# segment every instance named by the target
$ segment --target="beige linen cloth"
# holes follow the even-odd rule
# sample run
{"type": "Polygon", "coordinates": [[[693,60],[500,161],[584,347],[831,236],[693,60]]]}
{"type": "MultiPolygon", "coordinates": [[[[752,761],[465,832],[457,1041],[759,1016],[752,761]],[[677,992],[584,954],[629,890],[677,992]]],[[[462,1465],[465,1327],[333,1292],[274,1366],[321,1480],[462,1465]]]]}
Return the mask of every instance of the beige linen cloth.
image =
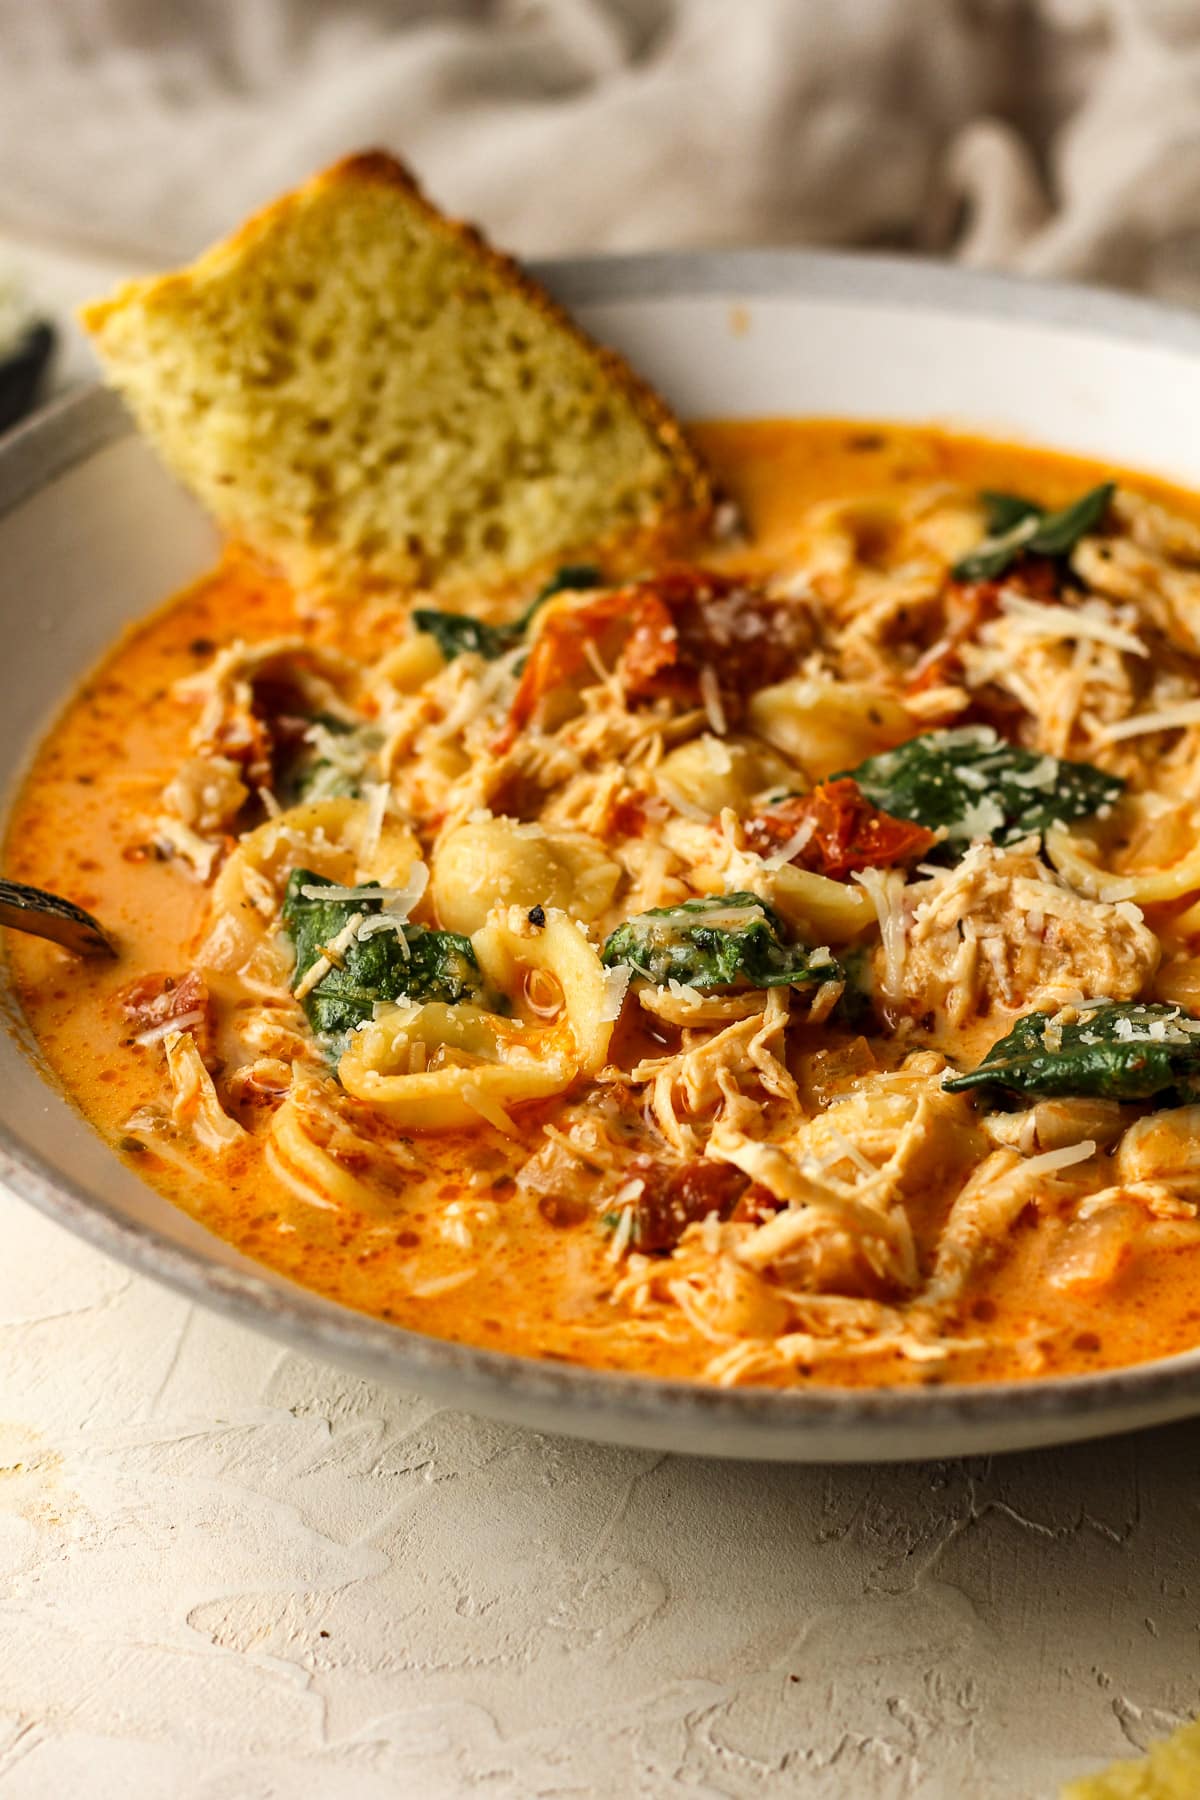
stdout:
{"type": "Polygon", "coordinates": [[[522,253],[768,243],[906,247],[974,264],[1117,283],[1200,302],[1200,0],[442,0],[0,0],[0,252],[16,258],[47,303],[64,306],[115,272],[185,259],[265,199],[347,150],[380,143],[411,161],[435,198],[522,253]]]}

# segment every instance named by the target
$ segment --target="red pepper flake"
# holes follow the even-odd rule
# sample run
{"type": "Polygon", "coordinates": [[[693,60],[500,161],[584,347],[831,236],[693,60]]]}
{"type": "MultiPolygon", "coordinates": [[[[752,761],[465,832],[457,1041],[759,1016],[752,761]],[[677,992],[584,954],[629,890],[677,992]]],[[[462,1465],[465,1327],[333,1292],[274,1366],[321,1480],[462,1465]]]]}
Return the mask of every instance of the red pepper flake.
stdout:
{"type": "Polygon", "coordinates": [[[759,855],[770,856],[811,827],[798,843],[790,862],[797,867],[841,881],[857,871],[912,861],[927,852],[936,841],[933,833],[921,825],[896,818],[873,805],[849,776],[817,785],[808,795],[790,797],[744,822],[745,845],[759,855]]]}
{"type": "Polygon", "coordinates": [[[650,815],[645,797],[636,793],[629,793],[618,798],[608,810],[608,827],[614,835],[621,838],[635,838],[643,835],[650,815]]]}

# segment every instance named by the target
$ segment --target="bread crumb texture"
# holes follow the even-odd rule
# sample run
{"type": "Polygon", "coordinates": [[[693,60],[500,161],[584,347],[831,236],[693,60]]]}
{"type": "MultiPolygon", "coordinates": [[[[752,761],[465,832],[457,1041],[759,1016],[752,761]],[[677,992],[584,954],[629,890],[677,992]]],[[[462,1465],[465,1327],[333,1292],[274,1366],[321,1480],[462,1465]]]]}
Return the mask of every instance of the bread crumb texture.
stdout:
{"type": "Polygon", "coordinates": [[[235,234],[180,272],[132,282],[81,312],[108,375],[166,461],[230,534],[279,565],[298,587],[326,592],[466,582],[497,586],[576,550],[643,535],[682,538],[703,526],[711,503],[704,471],[667,407],[617,356],[594,345],[517,265],[490,249],[474,230],[439,215],[400,164],[380,152],[343,161],[249,220],[235,234]]]}

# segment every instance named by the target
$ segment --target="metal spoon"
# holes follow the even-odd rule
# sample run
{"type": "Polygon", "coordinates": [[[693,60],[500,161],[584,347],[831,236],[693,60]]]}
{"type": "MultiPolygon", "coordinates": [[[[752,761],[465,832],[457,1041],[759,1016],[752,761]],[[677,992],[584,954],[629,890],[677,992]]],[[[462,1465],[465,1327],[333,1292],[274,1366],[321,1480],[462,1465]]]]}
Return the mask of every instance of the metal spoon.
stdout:
{"type": "Polygon", "coordinates": [[[47,938],[82,956],[117,955],[114,943],[97,921],[85,911],[66,899],[36,887],[0,879],[0,925],[47,938]]]}

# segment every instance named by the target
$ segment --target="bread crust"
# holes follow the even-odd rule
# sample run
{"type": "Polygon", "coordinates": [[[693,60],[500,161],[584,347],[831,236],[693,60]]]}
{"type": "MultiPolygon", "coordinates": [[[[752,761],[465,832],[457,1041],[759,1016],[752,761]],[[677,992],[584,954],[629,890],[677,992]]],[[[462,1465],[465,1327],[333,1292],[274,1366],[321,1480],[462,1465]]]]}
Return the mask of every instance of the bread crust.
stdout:
{"type": "Polygon", "coordinates": [[[103,353],[108,322],[129,306],[184,298],[246,258],[317,197],[341,190],[349,194],[380,188],[398,193],[418,212],[430,232],[466,250],[490,279],[524,302],[546,322],[547,327],[570,338],[592,362],[603,382],[619,393],[649,439],[656,444],[667,468],[663,491],[654,510],[631,535],[641,542],[677,544],[702,533],[712,517],[713,497],[707,472],[669,406],[618,352],[596,342],[514,258],[495,248],[474,224],[444,215],[428,198],[412,172],[390,152],[374,148],[345,157],[251,215],[229,235],[181,270],[127,282],[110,297],[81,306],[78,317],[103,353]]]}

